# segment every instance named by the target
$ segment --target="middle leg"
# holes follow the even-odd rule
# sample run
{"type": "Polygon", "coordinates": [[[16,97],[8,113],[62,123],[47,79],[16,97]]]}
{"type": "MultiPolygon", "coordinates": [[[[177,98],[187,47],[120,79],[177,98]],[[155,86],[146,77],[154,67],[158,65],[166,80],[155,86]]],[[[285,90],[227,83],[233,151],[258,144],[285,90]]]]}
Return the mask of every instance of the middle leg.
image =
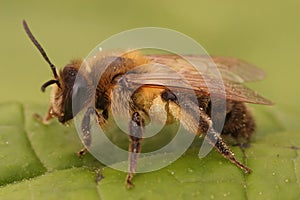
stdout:
{"type": "Polygon", "coordinates": [[[137,111],[132,114],[132,118],[129,124],[130,137],[129,135],[129,137],[131,142],[129,148],[129,155],[128,162],[129,160],[128,169],[128,174],[126,180],[127,187],[133,187],[132,179],[137,167],[137,160],[139,155],[141,151],[141,147],[140,140],[141,142],[143,136],[144,128],[143,120],[141,116],[137,111]]]}

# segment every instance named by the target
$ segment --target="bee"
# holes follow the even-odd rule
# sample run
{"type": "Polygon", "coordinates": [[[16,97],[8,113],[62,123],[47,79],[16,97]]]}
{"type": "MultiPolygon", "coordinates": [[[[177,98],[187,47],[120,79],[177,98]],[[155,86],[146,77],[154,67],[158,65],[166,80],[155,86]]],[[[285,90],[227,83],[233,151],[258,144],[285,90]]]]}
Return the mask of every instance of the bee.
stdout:
{"type": "Polygon", "coordinates": [[[217,83],[209,89],[206,85],[207,81],[214,83],[218,82],[214,76],[206,73],[204,69],[201,73],[205,78],[198,73],[191,65],[178,55],[160,54],[143,54],[137,51],[127,52],[121,55],[107,54],[97,57],[94,61],[89,61],[89,70],[84,72],[78,70],[85,63],[81,60],[73,60],[58,72],[55,66],[50,60],[42,47],[34,37],[27,24],[23,21],[24,28],[28,36],[50,66],[54,77],[42,85],[41,89],[43,93],[47,87],[51,85],[52,89],[50,106],[45,117],[37,116],[45,125],[53,118],[57,118],[60,123],[65,123],[73,119],[80,110],[85,109],[81,125],[82,141],[85,147],[78,152],[78,156],[84,155],[91,144],[91,116],[96,116],[100,125],[105,125],[111,116],[111,106],[117,107],[121,114],[125,103],[129,102],[130,119],[128,123],[130,135],[128,171],[126,179],[126,186],[133,187],[132,179],[137,167],[138,156],[141,151],[141,143],[145,129],[145,124],[149,117],[150,108],[155,104],[159,104],[163,106],[169,117],[166,123],[171,123],[180,118],[183,125],[188,131],[200,136],[206,135],[209,143],[223,156],[246,173],[250,173],[251,169],[237,160],[229,146],[225,143],[224,139],[233,141],[237,144],[247,144],[256,128],[254,119],[248,108],[246,103],[269,105],[273,103],[242,84],[248,82],[259,80],[264,77],[264,72],[252,65],[238,59],[225,57],[212,57],[188,55],[189,60],[200,62],[208,67],[211,58],[222,75],[226,96],[226,105],[225,122],[222,130],[218,132],[211,119],[211,100],[210,95],[211,89],[217,94],[222,92],[217,83]],[[83,98],[82,105],[78,105],[78,110],[74,112],[72,108],[72,98],[83,98]],[[181,86],[179,78],[170,71],[179,73],[192,87],[181,86]],[[167,66],[171,71],[158,70],[152,73],[156,64],[167,66]],[[74,85],[77,75],[83,80],[84,85],[74,85]],[[118,88],[117,93],[111,94],[120,82],[124,87],[118,88]],[[197,103],[191,100],[192,93],[196,95],[197,103]],[[179,105],[179,96],[184,102],[185,107],[179,105]],[[93,106],[86,107],[90,102],[95,102],[93,106]],[[90,95],[90,90],[95,90],[95,95],[90,95]],[[98,72],[103,72],[101,77],[97,77],[98,72]],[[134,93],[128,93],[134,89],[134,93]],[[195,116],[197,112],[201,116],[195,116]],[[213,130],[208,133],[208,129],[213,130]]]}

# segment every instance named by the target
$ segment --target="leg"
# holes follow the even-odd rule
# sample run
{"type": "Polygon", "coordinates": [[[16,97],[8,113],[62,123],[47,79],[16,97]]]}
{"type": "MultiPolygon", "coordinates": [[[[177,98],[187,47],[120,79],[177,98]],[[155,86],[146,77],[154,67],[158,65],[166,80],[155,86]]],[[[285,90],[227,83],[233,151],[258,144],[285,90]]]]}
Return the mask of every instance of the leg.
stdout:
{"type": "Polygon", "coordinates": [[[215,148],[226,158],[238,167],[244,170],[247,174],[251,172],[251,169],[246,166],[242,164],[238,161],[236,159],[234,156],[234,154],[227,145],[223,141],[219,134],[217,134],[213,129],[211,132],[207,133],[207,137],[210,143],[210,144],[214,145],[215,148]]]}
{"type": "Polygon", "coordinates": [[[82,120],[81,125],[81,130],[83,135],[82,139],[85,147],[76,154],[80,157],[84,155],[87,151],[87,146],[88,148],[91,144],[91,138],[90,131],[91,127],[90,123],[91,117],[92,116],[95,114],[97,115],[99,122],[102,120],[99,120],[102,116],[98,114],[98,113],[93,107],[89,107],[86,112],[82,120]]]}
{"type": "Polygon", "coordinates": [[[213,123],[209,116],[203,111],[200,110],[201,115],[199,123],[200,123],[199,130],[201,134],[206,133],[206,135],[205,139],[207,139],[209,143],[217,149],[219,153],[220,153],[227,159],[238,167],[245,171],[245,173],[250,173],[251,171],[251,169],[237,161],[235,157],[234,158],[234,153],[232,152],[228,146],[223,140],[220,135],[220,134],[217,133],[213,127],[213,123]]]}
{"type": "Polygon", "coordinates": [[[41,123],[45,124],[45,125],[50,123],[50,121],[53,117],[52,110],[52,106],[50,106],[47,113],[45,117],[43,117],[40,115],[36,113],[34,114],[34,118],[35,118],[41,122],[41,123]]]}
{"type": "Polygon", "coordinates": [[[130,137],[131,143],[129,147],[129,159],[128,174],[126,180],[127,187],[133,187],[132,179],[135,172],[136,171],[137,163],[138,156],[141,150],[140,140],[142,139],[144,126],[142,118],[138,112],[134,112],[132,115],[132,119],[129,124],[130,134],[129,139],[130,137]]]}

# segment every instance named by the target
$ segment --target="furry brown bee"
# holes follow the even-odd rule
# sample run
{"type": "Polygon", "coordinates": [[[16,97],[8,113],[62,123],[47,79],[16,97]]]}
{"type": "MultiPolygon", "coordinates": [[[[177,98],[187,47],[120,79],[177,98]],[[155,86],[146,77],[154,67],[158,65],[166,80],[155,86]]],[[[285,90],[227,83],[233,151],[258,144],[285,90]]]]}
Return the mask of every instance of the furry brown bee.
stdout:
{"type": "Polygon", "coordinates": [[[245,103],[270,105],[272,103],[246,87],[242,83],[246,81],[254,81],[264,78],[264,73],[252,65],[237,59],[224,57],[186,56],[191,60],[209,65],[210,59],[215,63],[222,75],[226,96],[226,109],[224,126],[220,135],[211,120],[211,104],[210,93],[212,89],[215,93],[222,92],[217,83],[218,81],[213,75],[207,74],[205,70],[201,72],[202,76],[186,61],[182,57],[175,55],[145,55],[135,51],[123,53],[121,57],[109,53],[99,56],[95,61],[89,61],[89,70],[85,72],[78,70],[85,64],[80,60],[73,60],[58,72],[41,46],[34,37],[25,21],[23,22],[24,29],[31,40],[51,67],[54,77],[41,86],[43,92],[51,84],[53,89],[50,106],[46,116],[40,118],[45,124],[55,117],[63,124],[74,118],[78,112],[86,107],[93,100],[95,105],[87,108],[81,123],[81,130],[85,147],[78,153],[79,157],[85,154],[91,143],[90,128],[91,116],[97,116],[100,126],[104,125],[110,116],[112,103],[122,113],[125,101],[129,102],[129,107],[131,118],[129,122],[130,140],[128,174],[126,180],[127,187],[133,186],[132,179],[136,170],[138,156],[141,151],[141,142],[145,127],[145,123],[148,119],[150,107],[155,104],[162,104],[169,116],[166,123],[171,123],[182,116],[182,124],[189,131],[200,136],[204,134],[212,146],[227,159],[247,173],[252,170],[238,161],[229,147],[223,140],[229,138],[238,144],[247,143],[255,129],[255,122],[245,103]],[[78,105],[76,111],[72,110],[73,98],[82,98],[82,105],[78,105]],[[157,64],[167,66],[171,71],[158,70],[153,73],[153,66],[157,64]],[[182,86],[181,81],[175,74],[180,74],[192,87],[182,86]],[[111,93],[120,82],[124,87],[118,88],[118,96],[111,93]],[[79,76],[83,81],[83,85],[74,85],[75,79],[79,76]],[[180,106],[178,102],[179,96],[184,102],[184,107],[180,106]],[[191,94],[195,94],[197,99],[196,103],[191,100],[191,94]],[[207,87],[207,81],[214,83],[212,88],[207,87]],[[94,97],[89,94],[91,90],[96,91],[94,97]],[[101,77],[98,77],[99,71],[103,72],[101,77]],[[195,111],[199,111],[200,116],[196,116],[195,111]],[[214,130],[208,134],[208,129],[214,130]],[[133,93],[128,92],[135,88],[133,93]],[[134,87],[138,85],[138,90],[134,87]]]}

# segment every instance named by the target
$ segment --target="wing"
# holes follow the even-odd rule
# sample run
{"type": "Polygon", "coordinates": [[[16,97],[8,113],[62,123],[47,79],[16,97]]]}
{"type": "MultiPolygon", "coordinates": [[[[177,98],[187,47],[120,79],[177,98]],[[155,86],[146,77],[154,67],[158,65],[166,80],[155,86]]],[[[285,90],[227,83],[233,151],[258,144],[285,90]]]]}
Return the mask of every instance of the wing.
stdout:
{"type": "Polygon", "coordinates": [[[220,57],[216,56],[214,57],[206,56],[184,55],[184,58],[177,55],[147,55],[146,57],[152,61],[156,63],[164,64],[172,67],[178,67],[180,68],[189,66],[190,68],[190,63],[197,66],[201,71],[201,73],[207,73],[213,68],[217,68],[221,74],[223,79],[229,80],[235,82],[248,82],[262,80],[265,76],[265,72],[253,65],[244,61],[235,58],[225,57],[220,57]]]}
{"type": "Polygon", "coordinates": [[[226,99],[239,102],[244,102],[269,105],[273,103],[258,94],[254,91],[244,86],[241,82],[259,80],[263,78],[264,73],[259,69],[242,61],[235,59],[216,57],[212,58],[201,56],[187,56],[187,61],[179,56],[169,55],[150,55],[146,57],[150,60],[150,64],[134,70],[124,76],[128,85],[134,86],[147,85],[147,87],[167,87],[172,90],[172,89],[189,91],[193,91],[197,94],[202,95],[219,95],[221,99],[226,91],[226,99]],[[197,71],[193,65],[199,66],[197,71]]]}

